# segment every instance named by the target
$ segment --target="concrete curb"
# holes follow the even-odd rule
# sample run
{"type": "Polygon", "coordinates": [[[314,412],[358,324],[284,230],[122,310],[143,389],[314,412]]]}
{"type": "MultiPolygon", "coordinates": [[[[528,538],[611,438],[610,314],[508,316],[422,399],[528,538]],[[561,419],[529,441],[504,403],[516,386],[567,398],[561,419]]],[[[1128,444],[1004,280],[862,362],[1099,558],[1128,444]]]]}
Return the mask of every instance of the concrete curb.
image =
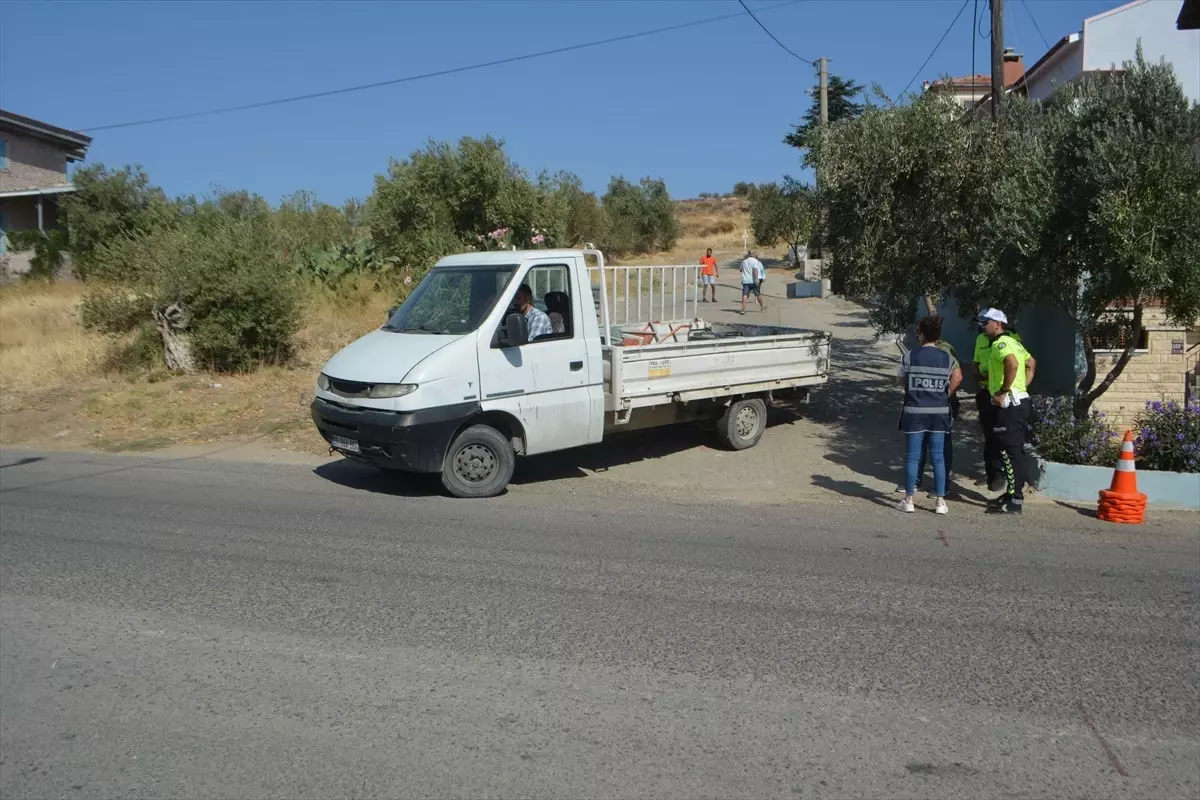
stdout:
{"type": "MultiPolygon", "coordinates": [[[[1035,470],[1032,481],[1041,495],[1059,500],[1097,502],[1099,489],[1107,489],[1112,479],[1113,468],[1091,466],[1069,465],[1034,458],[1035,470]]],[[[1138,470],[1137,477],[1139,491],[1146,494],[1151,507],[1174,508],[1200,510],[1200,473],[1181,473],[1138,470]]]]}

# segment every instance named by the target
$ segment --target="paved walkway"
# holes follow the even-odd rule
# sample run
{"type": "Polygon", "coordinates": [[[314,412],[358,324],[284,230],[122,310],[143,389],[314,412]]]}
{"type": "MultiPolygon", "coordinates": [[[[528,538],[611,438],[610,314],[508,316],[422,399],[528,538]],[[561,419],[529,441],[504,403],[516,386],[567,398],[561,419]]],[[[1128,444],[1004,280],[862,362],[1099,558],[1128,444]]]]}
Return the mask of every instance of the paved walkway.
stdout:
{"type": "MultiPolygon", "coordinates": [[[[723,263],[717,294],[718,303],[699,305],[700,316],[710,321],[759,323],[831,331],[834,337],[830,382],[813,390],[809,404],[796,408],[772,408],[770,428],[755,449],[737,453],[716,449],[712,434],[692,425],[618,436],[597,447],[532,460],[521,470],[531,478],[550,479],[582,470],[589,475],[640,484],[695,488],[698,494],[716,494],[755,503],[831,502],[892,504],[895,486],[902,480],[902,442],[896,428],[900,392],[892,380],[900,357],[895,344],[876,340],[864,308],[839,298],[786,299],[786,284],[794,279],[791,269],[770,270],[766,284],[767,310],[761,313],[751,302],[744,317],[740,313],[740,281],[736,266],[723,263]]],[[[975,421],[966,415],[968,403],[964,403],[964,418],[957,440],[957,467],[969,471],[959,482],[965,502],[980,504],[986,499],[973,484],[981,473],[973,462],[981,449],[975,421]]],[[[919,497],[918,505],[933,503],[919,497]]]]}

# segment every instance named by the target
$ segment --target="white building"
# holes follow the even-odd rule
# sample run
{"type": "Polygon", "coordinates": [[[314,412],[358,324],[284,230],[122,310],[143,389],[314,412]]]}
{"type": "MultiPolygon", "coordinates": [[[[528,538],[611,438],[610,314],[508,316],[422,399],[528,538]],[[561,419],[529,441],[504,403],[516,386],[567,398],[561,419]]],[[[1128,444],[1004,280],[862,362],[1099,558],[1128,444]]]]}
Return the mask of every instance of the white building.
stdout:
{"type": "MultiPolygon", "coordinates": [[[[1136,0],[1084,20],[1080,31],[1063,36],[1006,91],[1025,93],[1030,99],[1044,100],[1058,87],[1075,82],[1087,75],[1122,69],[1123,62],[1134,59],[1139,39],[1146,59],[1153,64],[1163,60],[1171,64],[1185,94],[1193,103],[1200,102],[1200,30],[1178,28],[1182,3],[1168,0],[1136,0]]],[[[974,105],[977,113],[990,113],[990,94],[974,105]]]]}

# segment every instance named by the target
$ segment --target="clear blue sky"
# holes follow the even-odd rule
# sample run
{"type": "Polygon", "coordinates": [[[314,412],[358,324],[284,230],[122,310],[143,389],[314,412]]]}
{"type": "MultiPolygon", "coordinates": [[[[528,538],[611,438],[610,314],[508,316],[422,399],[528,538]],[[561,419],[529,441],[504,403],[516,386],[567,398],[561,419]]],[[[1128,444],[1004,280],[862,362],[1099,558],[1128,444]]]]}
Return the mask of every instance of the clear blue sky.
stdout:
{"type": "MultiPolygon", "coordinates": [[[[675,198],[730,189],[737,180],[761,182],[800,172],[796,152],[780,142],[810,102],[804,90],[815,83],[814,69],[786,55],[745,15],[705,26],[489,69],[270,108],[96,133],[88,160],[114,166],[138,162],[171,194],[207,192],[213,186],[257,191],[273,202],[295,189],[309,189],[328,202],[367,196],[391,157],[402,158],[428,140],[491,134],[506,140],[508,154],[528,170],[567,169],[579,174],[590,189],[602,191],[611,175],[663,177],[675,198]]],[[[442,0],[438,2],[43,2],[0,2],[0,107],[73,129],[295,95],[442,69],[741,11],[736,0],[442,0]]],[[[897,95],[924,61],[961,4],[960,0],[811,0],[760,13],[760,18],[789,48],[808,58],[827,55],[831,71],[897,95]]],[[[1050,42],[1079,29],[1084,18],[1121,4],[1110,0],[1008,0],[1007,39],[1032,64],[1045,50],[1025,4],[1050,42]]],[[[913,87],[942,75],[971,73],[971,3],[913,87]]],[[[976,37],[978,72],[988,71],[988,40],[976,37]]],[[[980,16],[986,17],[988,0],[979,0],[980,16]]],[[[752,0],[755,11],[774,3],[752,0]]]]}

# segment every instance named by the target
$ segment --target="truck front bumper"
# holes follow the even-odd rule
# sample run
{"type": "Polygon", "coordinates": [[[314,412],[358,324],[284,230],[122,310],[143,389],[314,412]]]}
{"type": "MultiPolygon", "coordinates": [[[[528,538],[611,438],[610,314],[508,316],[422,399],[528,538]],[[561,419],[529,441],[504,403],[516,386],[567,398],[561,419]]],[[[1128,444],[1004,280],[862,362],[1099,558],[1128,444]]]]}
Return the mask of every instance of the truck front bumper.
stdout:
{"type": "Polygon", "coordinates": [[[413,472],[440,473],[452,437],[467,420],[481,411],[479,403],[471,402],[407,412],[386,411],[346,405],[316,397],[311,404],[312,418],[319,432],[332,448],[350,458],[382,467],[413,472]]]}

